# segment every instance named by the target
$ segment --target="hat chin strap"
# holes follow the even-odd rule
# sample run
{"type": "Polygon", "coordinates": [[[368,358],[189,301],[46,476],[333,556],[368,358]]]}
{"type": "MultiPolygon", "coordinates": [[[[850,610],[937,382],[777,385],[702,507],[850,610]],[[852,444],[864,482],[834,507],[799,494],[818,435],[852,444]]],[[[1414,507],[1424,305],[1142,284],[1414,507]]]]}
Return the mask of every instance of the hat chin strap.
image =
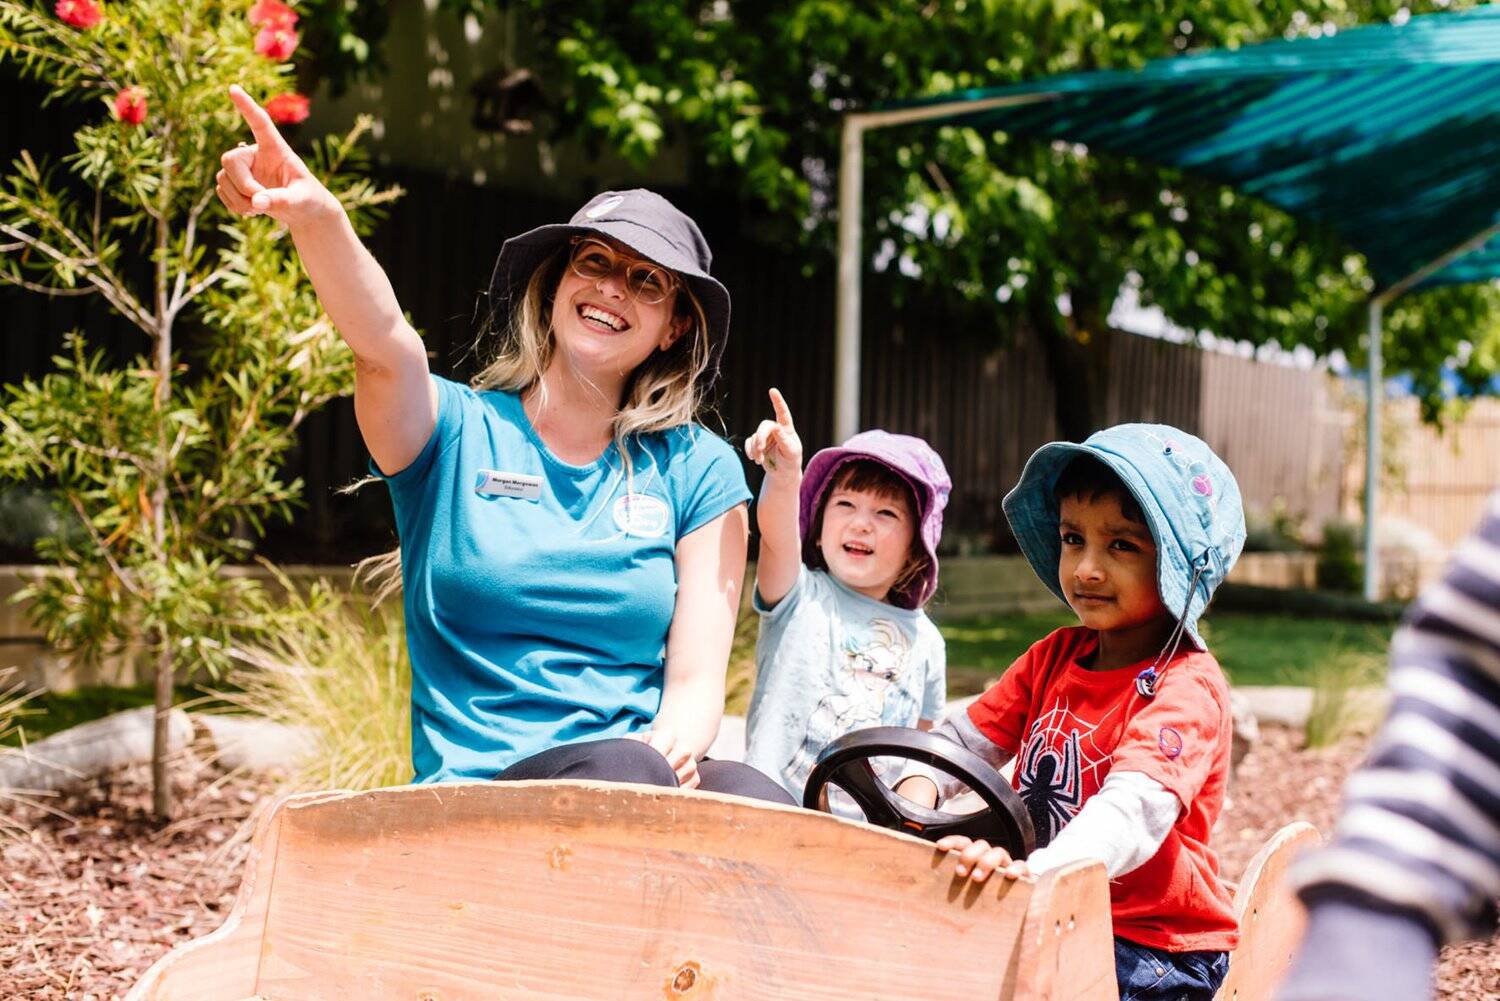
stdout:
{"type": "Polygon", "coordinates": [[[1153,699],[1156,693],[1160,673],[1157,668],[1164,668],[1175,655],[1186,632],[1186,622],[1198,582],[1202,576],[1209,568],[1210,552],[1206,551],[1193,562],[1194,570],[1183,609],[1164,647],[1152,664],[1136,676],[1135,683],[1137,692],[1144,699],[1153,699]]]}

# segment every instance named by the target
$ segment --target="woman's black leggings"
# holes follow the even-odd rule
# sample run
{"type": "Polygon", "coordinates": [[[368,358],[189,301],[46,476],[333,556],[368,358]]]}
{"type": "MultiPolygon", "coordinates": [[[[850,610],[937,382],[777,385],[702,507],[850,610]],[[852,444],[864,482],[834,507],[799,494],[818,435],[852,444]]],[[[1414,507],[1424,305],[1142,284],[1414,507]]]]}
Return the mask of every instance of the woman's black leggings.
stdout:
{"type": "MultiPolygon", "coordinates": [[[[617,738],[565,744],[537,753],[507,768],[495,778],[500,781],[519,780],[582,779],[678,787],[676,775],[664,756],[646,744],[636,740],[617,738]]],[[[702,759],[698,764],[700,789],[790,805],[797,805],[794,799],[777,783],[754,768],[741,762],[702,759]]]]}

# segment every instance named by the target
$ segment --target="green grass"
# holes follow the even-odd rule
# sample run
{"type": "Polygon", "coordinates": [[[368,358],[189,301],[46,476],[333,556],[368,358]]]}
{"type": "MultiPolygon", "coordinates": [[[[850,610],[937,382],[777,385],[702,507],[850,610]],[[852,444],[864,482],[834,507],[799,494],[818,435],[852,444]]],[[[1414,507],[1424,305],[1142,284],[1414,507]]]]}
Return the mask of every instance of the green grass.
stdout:
{"type": "MultiPolygon", "coordinates": [[[[1204,632],[1212,651],[1236,685],[1317,685],[1320,672],[1339,671],[1378,683],[1384,676],[1386,652],[1393,626],[1324,618],[1305,618],[1224,612],[1206,618],[1204,632]]],[[[946,641],[950,699],[980,693],[1034,642],[1060,626],[1075,624],[1077,620],[1066,612],[977,617],[940,623],[946,641]]],[[[154,702],[150,685],[127,688],[91,687],[64,693],[45,692],[28,702],[25,713],[15,720],[29,742],[103,716],[154,702]]],[[[755,614],[745,611],[737,628],[726,694],[727,712],[746,712],[754,675],[755,614]]],[[[205,692],[196,686],[178,686],[176,702],[203,701],[205,692]]],[[[0,734],[0,745],[19,745],[22,733],[0,734]]]]}
{"type": "MultiPolygon", "coordinates": [[[[1202,633],[1234,685],[1314,685],[1320,671],[1337,663],[1376,680],[1383,678],[1386,652],[1394,626],[1323,618],[1304,618],[1224,612],[1205,618],[1202,633]]],[[[1061,612],[1006,616],[987,616],[940,623],[940,628],[946,640],[950,699],[979,693],[1033,643],[1057,627],[1077,623],[1071,615],[1061,612]]]]}

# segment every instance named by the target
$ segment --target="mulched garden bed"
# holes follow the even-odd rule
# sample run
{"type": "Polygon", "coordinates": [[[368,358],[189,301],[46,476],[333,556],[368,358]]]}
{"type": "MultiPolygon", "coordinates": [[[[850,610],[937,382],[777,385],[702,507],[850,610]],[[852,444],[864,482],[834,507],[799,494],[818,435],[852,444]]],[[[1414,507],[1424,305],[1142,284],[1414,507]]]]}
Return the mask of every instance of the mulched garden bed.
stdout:
{"type": "MultiPolygon", "coordinates": [[[[109,785],[47,804],[51,811],[9,807],[0,834],[0,998],[93,1001],[121,997],[153,961],[173,946],[217,927],[232,904],[246,848],[246,818],[271,792],[263,782],[223,773],[201,759],[191,758],[178,766],[180,819],[165,827],[149,819],[149,773],[136,767],[114,777],[109,785]]],[[[1225,872],[1237,877],[1268,835],[1292,818],[1308,819],[1325,832],[1331,829],[1342,781],[1364,750],[1360,741],[1325,750],[1301,751],[1294,731],[1269,726],[1240,770],[1215,838],[1225,872]]],[[[1438,996],[1446,1001],[1500,998],[1500,941],[1445,949],[1438,975],[1438,996]]]]}

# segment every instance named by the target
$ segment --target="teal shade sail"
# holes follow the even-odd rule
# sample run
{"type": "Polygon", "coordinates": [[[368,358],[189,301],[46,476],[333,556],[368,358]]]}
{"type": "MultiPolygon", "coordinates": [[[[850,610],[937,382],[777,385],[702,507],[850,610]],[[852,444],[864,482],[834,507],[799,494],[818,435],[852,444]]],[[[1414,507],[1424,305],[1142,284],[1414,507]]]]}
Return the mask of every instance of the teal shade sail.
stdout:
{"type": "Polygon", "coordinates": [[[1135,157],[1179,168],[1232,186],[1306,220],[1326,225],[1365,257],[1381,289],[1393,286],[1485,234],[1490,236],[1427,275],[1417,287],[1500,279],[1500,9],[1493,4],[1463,12],[1414,16],[1406,22],[1345,29],[1330,36],[1273,42],[1157,60],[1137,70],[1072,73],[1005,88],[970,90],[886,106],[886,110],[1011,96],[1032,98],[1029,102],[970,112],[958,108],[941,120],[1033,138],[1083,143],[1092,151],[1135,157]]]}

